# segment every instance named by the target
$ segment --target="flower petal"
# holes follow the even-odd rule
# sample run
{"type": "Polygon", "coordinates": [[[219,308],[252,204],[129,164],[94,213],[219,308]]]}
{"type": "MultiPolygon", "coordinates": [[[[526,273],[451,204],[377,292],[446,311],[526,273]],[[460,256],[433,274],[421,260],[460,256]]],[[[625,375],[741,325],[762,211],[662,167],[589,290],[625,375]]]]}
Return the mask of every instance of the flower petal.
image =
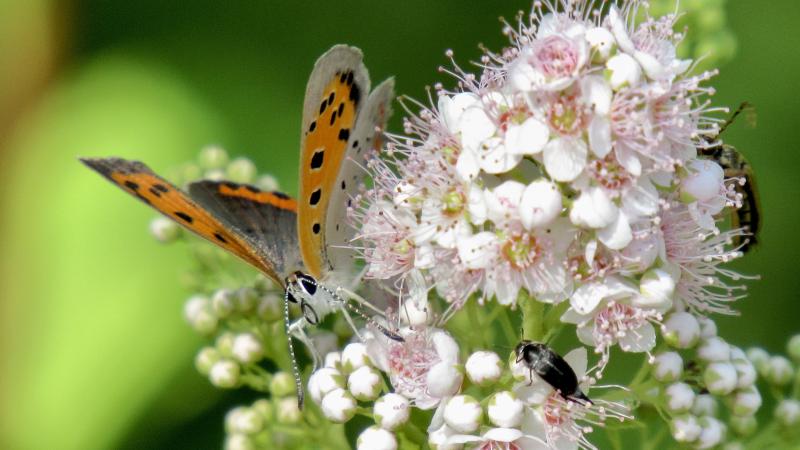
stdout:
{"type": "Polygon", "coordinates": [[[545,145],[549,139],[549,129],[547,125],[535,118],[530,117],[521,124],[512,124],[508,126],[505,136],[505,143],[507,151],[511,154],[520,155],[532,155],[541,152],[545,145]]]}
{"type": "Polygon", "coordinates": [[[582,139],[568,138],[558,138],[548,142],[544,149],[544,162],[546,170],[554,180],[564,182],[571,181],[578,177],[585,167],[588,153],[587,147],[582,139]]]}

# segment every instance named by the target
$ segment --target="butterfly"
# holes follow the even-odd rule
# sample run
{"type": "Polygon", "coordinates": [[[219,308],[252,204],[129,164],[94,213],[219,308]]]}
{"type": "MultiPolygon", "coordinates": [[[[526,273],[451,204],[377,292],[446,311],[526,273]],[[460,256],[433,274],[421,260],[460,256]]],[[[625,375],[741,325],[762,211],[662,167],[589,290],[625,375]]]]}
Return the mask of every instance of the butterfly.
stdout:
{"type": "Polygon", "coordinates": [[[315,64],[306,88],[301,130],[300,189],[298,200],[280,192],[262,191],[255,187],[228,181],[203,180],[190,183],[184,192],[156,174],[143,163],[119,158],[81,158],[82,162],[127,192],[194,233],[235,255],[257,269],[284,289],[284,318],[297,389],[299,407],[303,405],[303,389],[292,343],[292,336],[304,343],[312,353],[316,368],[321,359],[304,330],[307,325],[315,325],[332,311],[340,311],[358,334],[349,312],[363,317],[392,339],[403,340],[400,336],[371,319],[362,307],[382,313],[342,284],[352,281],[358,271],[353,252],[344,246],[352,239],[354,231],[346,222],[346,214],[365,172],[360,164],[368,153],[380,147],[381,134],[390,115],[394,91],[394,79],[387,79],[370,92],[370,79],[360,49],[337,44],[321,56],[315,64]],[[289,303],[299,303],[303,317],[291,323],[289,315],[289,303]]]}

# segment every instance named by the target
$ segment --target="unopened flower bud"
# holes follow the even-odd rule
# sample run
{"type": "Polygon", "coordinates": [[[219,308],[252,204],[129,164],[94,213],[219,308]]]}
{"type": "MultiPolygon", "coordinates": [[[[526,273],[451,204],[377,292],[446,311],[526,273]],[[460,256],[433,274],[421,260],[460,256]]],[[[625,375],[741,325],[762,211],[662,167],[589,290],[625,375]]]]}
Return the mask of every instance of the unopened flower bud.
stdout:
{"type": "Polygon", "coordinates": [[[700,334],[700,329],[698,321],[692,314],[685,312],[675,312],[668,317],[664,322],[662,329],[662,333],[666,341],[670,346],[681,349],[685,349],[693,347],[698,341],[700,334]]]}
{"type": "Polygon", "coordinates": [[[473,397],[466,395],[458,395],[451,398],[445,406],[443,417],[448,426],[459,433],[468,434],[477,430],[480,425],[482,416],[482,409],[480,404],[473,397]]]}
{"type": "Polygon", "coordinates": [[[498,380],[502,373],[502,363],[499,357],[496,353],[488,351],[478,351],[469,356],[465,364],[465,368],[468,378],[475,384],[484,386],[492,383],[498,380]]]}
{"type": "Polygon", "coordinates": [[[702,341],[697,351],[698,358],[706,362],[725,362],[730,360],[730,345],[722,339],[718,337],[711,337],[702,341]]]}
{"type": "Polygon", "coordinates": [[[688,412],[693,405],[695,398],[695,394],[692,388],[685,383],[677,382],[666,387],[665,392],[665,397],[667,409],[674,414],[678,414],[688,412]]]}
{"type": "Polygon", "coordinates": [[[427,291],[422,293],[426,296],[422,298],[414,298],[406,301],[400,311],[400,317],[404,324],[406,324],[412,327],[421,326],[425,326],[432,317],[427,300],[427,291]]]}
{"type": "Polygon", "coordinates": [[[776,386],[785,386],[792,380],[794,373],[791,363],[788,359],[779,355],[777,356],[771,356],[767,363],[764,376],[768,382],[776,386]]]}
{"type": "Polygon", "coordinates": [[[377,400],[374,405],[373,410],[373,416],[377,425],[390,431],[407,422],[410,415],[410,404],[407,398],[401,395],[393,393],[388,393],[377,400]]]}
{"type": "Polygon", "coordinates": [[[273,175],[267,174],[259,177],[255,184],[260,190],[270,192],[275,191],[280,189],[279,182],[273,175]]]}
{"type": "Polygon", "coordinates": [[[181,230],[180,226],[168,218],[159,216],[155,218],[151,221],[149,226],[151,234],[160,242],[165,243],[169,243],[175,241],[180,236],[181,230]]]}
{"type": "Polygon", "coordinates": [[[227,152],[221,147],[214,145],[210,145],[201,150],[198,161],[200,166],[204,169],[219,169],[223,168],[228,164],[229,158],[227,152]]]}
{"type": "Polygon", "coordinates": [[[302,413],[299,409],[297,399],[294,397],[285,397],[278,400],[276,407],[277,414],[276,418],[278,423],[282,424],[291,425],[299,423],[302,419],[302,413]]]}
{"type": "Polygon", "coordinates": [[[426,381],[428,388],[428,393],[434,397],[443,398],[455,394],[459,389],[463,380],[463,374],[455,364],[446,361],[442,361],[431,367],[426,377],[426,381]]]}
{"type": "Polygon", "coordinates": [[[606,64],[609,82],[613,89],[617,90],[626,86],[632,86],[637,84],[641,78],[641,67],[634,58],[624,53],[618,53],[610,58],[606,64]]]}
{"type": "Polygon", "coordinates": [[[335,389],[341,389],[345,387],[343,375],[336,369],[327,367],[316,370],[310,377],[308,384],[308,390],[309,394],[314,401],[319,404],[325,395],[335,389]]]}
{"type": "Polygon", "coordinates": [[[237,386],[239,382],[240,368],[236,362],[225,359],[221,359],[212,365],[209,375],[209,379],[214,386],[221,388],[232,388],[237,386]]]}
{"type": "Polygon", "coordinates": [[[758,429],[758,423],[755,416],[736,416],[734,415],[729,418],[728,422],[733,432],[738,435],[743,437],[747,437],[753,434],[758,429]]]}
{"type": "Polygon", "coordinates": [[[371,401],[378,397],[381,391],[383,381],[377,370],[369,366],[361,366],[350,374],[348,378],[348,389],[356,399],[363,401],[371,401]]]}
{"type": "Polygon", "coordinates": [[[770,358],[770,354],[763,349],[758,347],[751,347],[746,352],[747,358],[751,361],[756,368],[758,372],[761,376],[765,376],[768,364],[767,364],[770,358]]]}
{"type": "Polygon", "coordinates": [[[227,289],[219,289],[212,295],[211,300],[212,309],[218,318],[227,318],[235,309],[234,297],[232,292],[227,289]]]}
{"type": "Polygon", "coordinates": [[[295,394],[296,387],[294,378],[289,372],[279,371],[273,375],[269,385],[270,391],[273,397],[283,397],[293,395],[295,394]]]}
{"type": "Polygon", "coordinates": [[[743,416],[750,416],[755,414],[762,405],[762,398],[760,393],[754,385],[749,387],[735,392],[731,401],[731,409],[734,415],[743,416]]]}
{"type": "Polygon", "coordinates": [[[396,450],[398,446],[396,438],[394,434],[382,428],[376,426],[372,426],[367,428],[361,433],[357,439],[357,450],[396,450]]]}
{"type": "Polygon", "coordinates": [[[737,385],[737,376],[735,368],[732,364],[725,362],[715,362],[707,366],[704,372],[703,377],[706,387],[713,395],[725,395],[733,391],[737,385]]]}
{"type": "Polygon", "coordinates": [[[653,368],[653,374],[656,380],[667,383],[675,381],[679,379],[683,371],[683,361],[680,355],[676,352],[669,351],[660,354],[655,357],[653,368]]]}
{"type": "Polygon", "coordinates": [[[787,344],[787,353],[790,358],[796,363],[800,363],[800,334],[792,336],[789,340],[787,344]]]}
{"type": "Polygon", "coordinates": [[[339,370],[341,362],[341,353],[337,351],[333,351],[335,352],[330,352],[325,355],[323,367],[333,368],[339,370]]]}
{"type": "Polygon", "coordinates": [[[670,423],[671,434],[676,441],[684,443],[695,441],[700,435],[701,429],[698,419],[694,416],[689,414],[685,414],[679,416],[673,417],[670,423]]]}
{"type": "Polygon", "coordinates": [[[251,405],[252,409],[260,414],[264,423],[268,423],[272,421],[275,414],[275,410],[272,404],[269,400],[263,398],[256,401],[251,405]]]}
{"type": "Polygon", "coordinates": [[[343,350],[341,356],[341,369],[343,373],[347,374],[361,367],[372,364],[367,354],[366,346],[362,343],[358,342],[348,344],[343,350]]]}
{"type": "Polygon", "coordinates": [[[217,349],[213,347],[207,346],[201,349],[197,354],[195,358],[195,366],[199,373],[203,375],[208,376],[214,364],[221,359],[221,355],[217,349]]]}
{"type": "Polygon", "coordinates": [[[258,316],[266,322],[274,322],[283,319],[283,309],[282,300],[275,293],[267,293],[260,298],[257,308],[258,316]]]}
{"type": "Polygon", "coordinates": [[[226,437],[224,447],[225,450],[255,450],[256,448],[255,444],[249,436],[244,434],[238,433],[230,434],[226,437]]]}
{"type": "Polygon", "coordinates": [[[726,430],[724,424],[717,419],[709,416],[706,416],[699,419],[699,423],[701,427],[701,432],[696,443],[696,448],[701,449],[709,449],[719,444],[724,439],[726,430]]]}
{"type": "Polygon", "coordinates": [[[696,416],[716,416],[718,407],[716,399],[711,394],[700,394],[695,396],[694,402],[692,406],[691,413],[696,416]]]}
{"type": "Polygon", "coordinates": [[[596,62],[601,62],[607,60],[615,46],[616,42],[612,33],[603,27],[596,27],[588,29],[585,33],[585,38],[594,51],[593,54],[596,62]]]}
{"type": "Polygon", "coordinates": [[[263,358],[264,351],[262,342],[253,333],[240,333],[234,339],[232,349],[233,356],[241,363],[246,364],[257,362],[263,358]]]}
{"type": "Polygon", "coordinates": [[[500,427],[510,428],[518,426],[523,417],[524,409],[524,405],[513,393],[506,391],[501,391],[492,396],[487,407],[487,415],[492,423],[500,427]]]}
{"type": "Polygon", "coordinates": [[[699,324],[701,329],[701,338],[709,338],[717,335],[717,326],[714,320],[708,317],[701,317],[703,316],[697,318],[699,324]]]}
{"type": "Polygon", "coordinates": [[[253,287],[242,287],[236,291],[235,300],[236,298],[236,309],[242,313],[247,313],[254,310],[259,300],[258,292],[253,287]]]}
{"type": "Polygon", "coordinates": [[[640,289],[641,297],[637,299],[637,306],[644,308],[650,308],[664,311],[672,305],[672,299],[676,285],[675,281],[669,273],[662,269],[651,269],[641,276],[640,289]]]}
{"type": "Polygon", "coordinates": [[[252,183],[256,176],[257,170],[253,162],[246,158],[239,157],[231,161],[226,170],[227,179],[239,183],[252,183]]]}
{"type": "Polygon", "coordinates": [[[337,388],[328,393],[322,398],[321,407],[322,411],[326,418],[335,423],[342,423],[346,422],[352,418],[356,411],[357,406],[356,401],[349,392],[341,388],[337,388]]]}
{"type": "Polygon", "coordinates": [[[203,296],[198,295],[190,298],[186,303],[184,309],[184,314],[186,319],[192,327],[198,332],[204,334],[211,334],[216,330],[218,323],[218,318],[213,313],[209,299],[203,296]]]}
{"type": "Polygon", "coordinates": [[[261,415],[256,411],[251,408],[245,407],[238,407],[231,410],[226,414],[225,421],[226,430],[230,433],[238,433],[250,435],[260,432],[263,428],[264,423],[261,415]]]}
{"type": "Polygon", "coordinates": [[[755,368],[749,360],[745,358],[733,358],[732,362],[737,373],[737,388],[743,389],[751,386],[755,384],[757,376],[755,368]]]}
{"type": "Polygon", "coordinates": [[[800,401],[793,399],[783,399],[778,405],[775,410],[775,417],[779,423],[787,427],[793,427],[800,423],[800,401]]]}

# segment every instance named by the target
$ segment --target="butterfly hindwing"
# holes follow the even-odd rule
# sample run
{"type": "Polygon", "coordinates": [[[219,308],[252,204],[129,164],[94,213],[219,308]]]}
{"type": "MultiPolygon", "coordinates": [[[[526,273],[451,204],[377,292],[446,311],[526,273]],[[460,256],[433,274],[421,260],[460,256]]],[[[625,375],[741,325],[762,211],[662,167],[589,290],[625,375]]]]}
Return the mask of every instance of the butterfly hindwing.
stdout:
{"type": "Polygon", "coordinates": [[[328,269],[325,233],[326,218],[335,183],[352,134],[360,107],[370,89],[369,75],[362,61],[362,52],[356,48],[338,44],[320,57],[316,62],[306,89],[301,137],[300,180],[300,195],[298,203],[298,238],[304,264],[307,272],[318,279],[328,269]]]}
{"type": "Polygon", "coordinates": [[[192,199],[205,208],[228,227],[246,238],[262,258],[271,262],[276,273],[283,279],[294,271],[303,269],[300,257],[296,230],[297,224],[296,201],[283,193],[262,191],[253,186],[226,181],[216,181],[204,180],[189,184],[188,191],[192,199]]]}
{"type": "Polygon", "coordinates": [[[116,158],[81,158],[82,162],[108,179],[130,194],[138,198],[169,218],[201,237],[230,252],[256,268],[280,284],[283,284],[283,279],[274,267],[272,261],[265,259],[248,239],[237,232],[175,186],[157,175],[143,163],[116,158]]]}
{"type": "Polygon", "coordinates": [[[359,112],[354,129],[349,141],[345,157],[340,168],[328,208],[325,227],[328,262],[335,271],[348,275],[352,274],[355,262],[353,250],[344,247],[351,243],[355,229],[347,223],[347,211],[351,206],[351,200],[357,194],[366,173],[365,163],[382,144],[382,134],[391,115],[391,103],[394,98],[394,80],[390,78],[381,83],[369,95],[364,105],[359,112]]]}

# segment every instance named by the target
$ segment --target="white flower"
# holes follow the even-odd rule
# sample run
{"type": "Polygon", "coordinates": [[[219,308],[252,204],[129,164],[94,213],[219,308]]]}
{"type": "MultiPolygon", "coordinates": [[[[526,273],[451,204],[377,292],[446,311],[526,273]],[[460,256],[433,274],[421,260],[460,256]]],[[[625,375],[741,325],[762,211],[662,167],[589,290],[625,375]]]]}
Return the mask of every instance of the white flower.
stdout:
{"type": "Polygon", "coordinates": [[[611,345],[618,344],[625,352],[648,352],[654,348],[656,341],[655,329],[651,323],[660,321],[661,316],[659,312],[648,305],[648,301],[643,301],[637,289],[628,282],[614,276],[608,276],[604,280],[585,284],[577,289],[570,299],[570,307],[561,318],[562,322],[578,324],[578,337],[583,343],[593,346],[603,357],[603,365],[607,362],[611,345]]]}
{"type": "Polygon", "coordinates": [[[777,406],[774,413],[777,420],[786,427],[793,427],[800,423],[800,401],[793,399],[783,399],[777,406]]]}
{"type": "Polygon", "coordinates": [[[702,431],[700,424],[695,416],[686,414],[673,418],[670,424],[673,438],[679,442],[692,442],[698,439],[702,431]]]}
{"type": "Polygon", "coordinates": [[[545,147],[543,155],[544,163],[547,172],[554,180],[562,182],[568,182],[577,178],[583,170],[586,165],[588,152],[588,148],[585,142],[581,139],[569,137],[559,137],[549,141],[545,147]]]}
{"type": "Polygon", "coordinates": [[[393,393],[388,393],[377,400],[374,405],[373,410],[373,415],[376,422],[380,427],[391,431],[408,421],[410,414],[410,405],[408,399],[401,395],[393,393]]]}
{"type": "Polygon", "coordinates": [[[373,426],[365,429],[359,436],[357,440],[357,450],[396,450],[398,446],[396,438],[393,433],[382,428],[373,426]]]}
{"type": "Polygon", "coordinates": [[[603,27],[596,27],[586,30],[585,37],[591,48],[596,52],[595,56],[601,60],[601,61],[607,59],[610,55],[616,43],[614,36],[609,30],[603,27]]]}
{"type": "Polygon", "coordinates": [[[434,328],[425,328],[419,329],[401,328],[399,332],[404,338],[403,342],[394,341],[380,333],[365,335],[368,354],[377,367],[388,374],[395,391],[409,399],[420,409],[432,409],[444,398],[452,396],[460,388],[463,376],[458,367],[458,344],[447,332],[434,328]]]}
{"type": "Polygon", "coordinates": [[[723,440],[725,433],[725,425],[716,418],[708,416],[705,416],[699,419],[699,424],[701,428],[700,434],[697,440],[696,447],[699,449],[708,449],[716,446],[723,440]]]}
{"type": "Polygon", "coordinates": [[[574,80],[587,62],[589,50],[582,28],[574,27],[563,33],[554,33],[546,35],[540,31],[538,38],[531,47],[524,47],[524,52],[509,69],[509,79],[513,86],[521,91],[540,90],[557,91],[568,87],[574,80]]]}
{"type": "Polygon", "coordinates": [[[521,423],[524,411],[524,404],[511,392],[505,391],[501,391],[492,396],[487,407],[487,414],[489,419],[494,425],[507,428],[516,427],[521,423]]]}
{"type": "Polygon", "coordinates": [[[484,450],[505,449],[526,449],[530,438],[525,436],[519,429],[511,428],[490,428],[480,436],[459,434],[453,435],[448,438],[447,443],[451,445],[456,445],[469,444],[472,448],[484,450]]]}
{"type": "Polygon", "coordinates": [[[652,269],[641,276],[640,283],[640,292],[644,300],[639,304],[663,311],[669,309],[672,305],[672,297],[675,291],[676,283],[670,274],[666,271],[662,269],[652,269]]]}
{"type": "Polygon", "coordinates": [[[639,83],[641,76],[641,68],[634,58],[624,53],[620,53],[611,57],[607,62],[606,66],[611,73],[610,80],[611,87],[616,90],[628,86],[634,86],[639,83]]]}
{"type": "Polygon", "coordinates": [[[502,363],[499,357],[496,353],[488,351],[477,351],[470,355],[465,364],[466,373],[469,379],[474,383],[480,385],[486,385],[498,380],[502,374],[502,363]]]}
{"type": "Polygon", "coordinates": [[[730,345],[722,339],[718,337],[711,337],[702,341],[697,351],[697,355],[700,360],[707,362],[726,362],[730,360],[730,345]]]}
{"type": "Polygon", "coordinates": [[[263,357],[263,346],[260,340],[256,336],[251,333],[241,333],[236,336],[233,342],[232,352],[235,358],[242,363],[251,363],[256,362],[263,357]]]}
{"type": "Polygon", "coordinates": [[[518,208],[520,220],[527,230],[544,227],[552,223],[560,214],[562,210],[562,196],[557,185],[545,179],[541,178],[534,181],[527,186],[522,194],[518,208]]]}
{"type": "Polygon", "coordinates": [[[765,366],[765,372],[764,376],[768,382],[776,386],[785,386],[791,381],[794,376],[794,370],[789,360],[783,356],[777,355],[769,358],[765,366]]]}
{"type": "Polygon", "coordinates": [[[226,430],[230,433],[254,434],[261,431],[264,425],[262,417],[258,412],[251,408],[243,407],[238,407],[229,411],[226,415],[225,420],[226,430]]]}
{"type": "Polygon", "coordinates": [[[754,386],[751,386],[746,389],[735,391],[731,407],[733,414],[741,416],[750,416],[755,414],[762,405],[762,398],[758,389],[754,386]]]}
{"type": "Polygon", "coordinates": [[[357,400],[366,401],[374,400],[379,394],[381,390],[383,382],[378,372],[370,366],[362,366],[349,374],[348,380],[348,389],[357,400]]]}
{"type": "Polygon", "coordinates": [[[352,418],[356,411],[357,406],[356,401],[349,392],[340,388],[336,388],[323,396],[320,406],[323,413],[327,419],[335,423],[342,423],[346,422],[352,418]]]}
{"type": "Polygon", "coordinates": [[[483,411],[480,404],[474,398],[464,395],[458,395],[449,399],[444,407],[443,418],[446,424],[452,429],[460,433],[470,433],[476,431],[480,424],[483,411]]]}
{"type": "Polygon", "coordinates": [[[695,396],[695,400],[691,410],[691,413],[697,416],[706,416],[704,415],[717,416],[718,405],[715,397],[709,394],[700,394],[695,396]]]}

